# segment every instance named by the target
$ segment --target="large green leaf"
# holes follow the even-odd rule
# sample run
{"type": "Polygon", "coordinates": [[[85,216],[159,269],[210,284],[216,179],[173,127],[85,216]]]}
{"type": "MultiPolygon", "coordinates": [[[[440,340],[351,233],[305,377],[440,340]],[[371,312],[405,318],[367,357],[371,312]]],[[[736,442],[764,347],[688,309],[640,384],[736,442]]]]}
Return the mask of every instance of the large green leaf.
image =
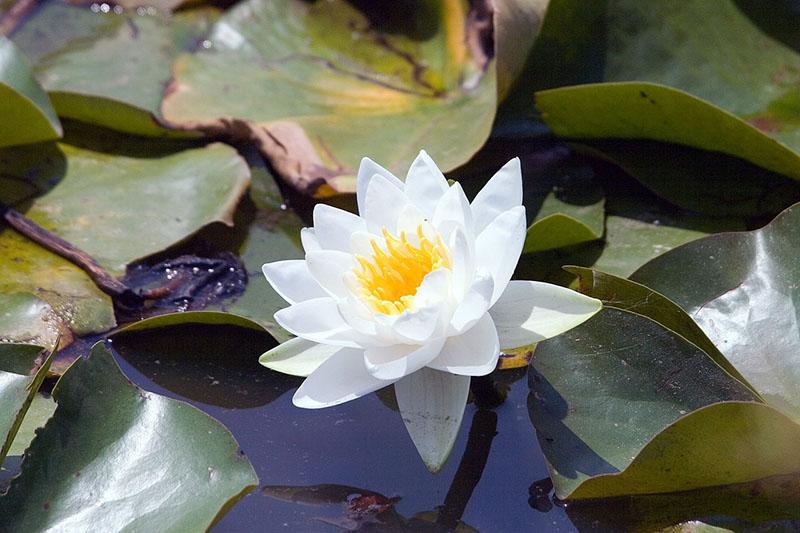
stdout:
{"type": "Polygon", "coordinates": [[[254,127],[262,148],[282,175],[303,190],[312,191],[324,182],[338,191],[353,191],[355,171],[362,156],[368,156],[395,171],[404,170],[417,151],[424,147],[445,171],[467,161],[488,137],[497,101],[494,63],[482,64],[482,47],[468,47],[467,4],[459,0],[443,0],[365,7],[363,12],[345,1],[247,0],[228,11],[209,33],[208,46],[178,58],[174,67],[174,78],[162,107],[165,118],[174,123],[200,125],[212,132],[238,125],[234,122],[219,120],[229,116],[245,120],[254,127]]]}
{"type": "Polygon", "coordinates": [[[237,444],[228,431],[216,421],[190,405],[143,391],[132,385],[120,371],[107,348],[96,344],[89,359],[78,360],[62,378],[53,393],[59,408],[27,449],[20,476],[12,481],[7,494],[0,499],[0,527],[19,532],[55,529],[118,531],[123,530],[204,530],[237,499],[256,485],[257,479],[249,461],[237,452],[237,444]]]}
{"type": "Polygon", "coordinates": [[[744,482],[800,470],[800,426],[775,409],[760,402],[745,386],[730,376],[704,352],[674,332],[644,316],[607,306],[601,313],[570,332],[539,344],[529,377],[531,392],[529,403],[531,417],[551,471],[558,496],[578,499],[681,491],[744,482]]]}
{"type": "Polygon", "coordinates": [[[43,350],[40,346],[17,344],[0,344],[0,443],[0,465],[2,463],[10,449],[28,409],[47,373],[50,364],[52,353],[36,367],[37,358],[43,350]]]}
{"type": "Polygon", "coordinates": [[[664,296],[653,290],[636,282],[592,269],[570,266],[564,269],[578,277],[578,291],[601,300],[606,305],[632,312],[648,317],[694,344],[712,358],[716,363],[758,395],[754,389],[725,357],[682,308],[664,296]]]}
{"type": "Polygon", "coordinates": [[[796,206],[787,210],[765,227],[756,231],[714,235],[685,245],[650,262],[633,274],[632,279],[664,294],[688,312],[733,365],[738,369],[769,403],[783,410],[794,419],[800,421],[800,328],[797,322],[797,306],[795,302],[799,295],[800,266],[797,261],[797,251],[800,247],[800,209],[796,206]]]}
{"type": "Polygon", "coordinates": [[[591,84],[547,90],[536,94],[536,103],[543,119],[557,135],[570,138],[589,139],[606,138],[643,139],[680,144],[735,156],[775,172],[800,179],[800,155],[785,145],[733,114],[704,100],[678,89],[646,82],[617,82],[602,84],[591,84]]]}
{"type": "Polygon", "coordinates": [[[58,139],[62,133],[61,125],[46,94],[33,78],[28,65],[20,52],[12,42],[0,35],[0,114],[3,118],[0,128],[0,147],[58,139]]]}
{"type": "MultiPolygon", "coordinates": [[[[36,199],[18,206],[31,219],[92,255],[112,274],[122,274],[128,264],[182,240],[215,220],[230,224],[237,203],[249,183],[249,170],[233,148],[219,144],[190,149],[141,139],[116,137],[104,129],[64,143],[36,145],[12,148],[0,152],[0,180],[12,185],[1,190],[0,201],[19,202],[24,196],[19,192],[31,190],[40,194],[36,199]]],[[[31,293],[51,306],[61,321],[77,334],[105,331],[115,325],[111,302],[80,269],[9,229],[0,230],[0,261],[4,274],[0,284],[0,294],[31,293]]]]}
{"type": "Polygon", "coordinates": [[[181,136],[186,134],[166,129],[157,118],[163,90],[171,77],[170,64],[180,52],[196,46],[218,15],[215,9],[195,9],[168,16],[149,7],[122,12],[121,6],[101,10],[102,5],[84,3],[79,5],[58,1],[43,3],[13,33],[12,38],[34,63],[34,75],[50,94],[58,115],[141,135],[158,136],[181,136]]]}

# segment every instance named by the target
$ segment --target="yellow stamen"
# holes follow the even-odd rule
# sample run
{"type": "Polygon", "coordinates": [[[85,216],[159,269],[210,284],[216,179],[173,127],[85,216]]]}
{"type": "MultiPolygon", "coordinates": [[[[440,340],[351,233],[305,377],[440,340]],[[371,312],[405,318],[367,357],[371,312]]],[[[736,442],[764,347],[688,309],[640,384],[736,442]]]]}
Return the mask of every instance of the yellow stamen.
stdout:
{"type": "Polygon", "coordinates": [[[429,273],[440,268],[450,268],[450,259],[448,251],[438,234],[433,241],[425,235],[422,225],[419,225],[416,232],[419,240],[419,245],[412,245],[403,231],[398,238],[383,227],[382,233],[386,243],[386,249],[381,248],[376,240],[371,241],[372,258],[356,255],[358,266],[353,271],[359,283],[358,292],[373,311],[391,315],[400,314],[406,310],[413,309],[414,297],[425,276],[429,273]]]}

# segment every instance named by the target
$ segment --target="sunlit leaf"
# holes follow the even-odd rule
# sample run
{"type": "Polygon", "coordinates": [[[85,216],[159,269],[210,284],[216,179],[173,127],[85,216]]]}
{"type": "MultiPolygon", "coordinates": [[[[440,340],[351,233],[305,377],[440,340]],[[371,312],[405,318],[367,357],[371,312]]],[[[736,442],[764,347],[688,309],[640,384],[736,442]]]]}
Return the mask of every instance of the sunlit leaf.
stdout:
{"type": "Polygon", "coordinates": [[[228,431],[216,421],[188,404],[145,392],[132,385],[119,370],[110,352],[103,345],[96,345],[90,358],[77,361],[62,378],[53,395],[59,405],[55,413],[27,450],[20,475],[12,481],[7,494],[0,499],[0,526],[15,531],[40,531],[44,529],[157,530],[206,530],[220,513],[258,482],[249,460],[237,453],[237,445],[228,431]]]}
{"type": "Polygon", "coordinates": [[[62,133],[61,125],[47,95],[34,79],[27,63],[19,49],[9,40],[0,35],[0,114],[3,118],[0,128],[0,147],[45,141],[59,138],[62,133]]]}

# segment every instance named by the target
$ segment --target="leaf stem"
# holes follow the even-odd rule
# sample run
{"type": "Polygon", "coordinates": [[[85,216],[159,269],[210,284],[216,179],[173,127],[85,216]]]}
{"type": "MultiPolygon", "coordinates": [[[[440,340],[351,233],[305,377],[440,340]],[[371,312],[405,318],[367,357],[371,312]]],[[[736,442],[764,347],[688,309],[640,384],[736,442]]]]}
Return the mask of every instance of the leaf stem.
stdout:
{"type": "Polygon", "coordinates": [[[9,206],[0,202],[0,214],[7,225],[39,245],[71,262],[85,271],[99,289],[113,298],[123,300],[136,300],[141,299],[128,286],[108,273],[94,258],[52,232],[42,227],[9,206]]]}

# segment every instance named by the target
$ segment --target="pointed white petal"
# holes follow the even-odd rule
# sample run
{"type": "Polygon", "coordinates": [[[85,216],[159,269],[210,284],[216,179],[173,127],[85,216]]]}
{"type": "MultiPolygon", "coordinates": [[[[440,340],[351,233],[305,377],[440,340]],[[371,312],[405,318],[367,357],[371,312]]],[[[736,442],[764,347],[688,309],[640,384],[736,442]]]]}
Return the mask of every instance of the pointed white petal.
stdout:
{"type": "Polygon", "coordinates": [[[420,225],[427,226],[430,215],[426,215],[422,210],[410,202],[404,207],[399,216],[395,228],[388,228],[393,230],[398,237],[402,232],[406,232],[409,238],[413,238],[416,234],[417,230],[420,225]]]}
{"type": "Polygon", "coordinates": [[[294,335],[316,342],[338,346],[353,347],[360,347],[363,337],[344,321],[338,309],[337,303],[333,298],[326,297],[302,301],[275,313],[274,317],[279,325],[294,335]]]}
{"type": "Polygon", "coordinates": [[[397,380],[422,368],[432,361],[440,352],[444,343],[444,339],[437,339],[424,345],[396,345],[384,347],[367,348],[364,353],[364,361],[368,372],[377,378],[387,380],[397,380]]]}
{"type": "Polygon", "coordinates": [[[365,210],[365,199],[368,186],[375,175],[382,176],[396,186],[398,189],[403,190],[404,186],[403,182],[396,177],[390,172],[370,159],[366,157],[362,159],[358,172],[357,179],[357,199],[359,215],[364,216],[365,210]]]}
{"type": "Polygon", "coordinates": [[[300,232],[301,242],[305,252],[307,253],[311,251],[321,249],[320,245],[315,232],[313,228],[302,228],[300,232]]]}
{"type": "Polygon", "coordinates": [[[350,239],[352,234],[359,231],[366,231],[367,227],[363,219],[349,212],[324,204],[317,204],[314,209],[313,217],[314,221],[314,229],[317,240],[322,248],[350,252],[350,239]]]}
{"type": "Polygon", "coordinates": [[[504,165],[486,184],[476,196],[471,205],[475,227],[475,232],[479,233],[502,213],[522,204],[523,189],[520,162],[519,158],[514,158],[504,165]]]}
{"type": "Polygon", "coordinates": [[[345,274],[352,271],[356,267],[356,263],[352,255],[345,252],[334,250],[320,250],[311,252],[306,255],[306,261],[308,270],[321,287],[331,295],[340,298],[347,297],[350,293],[345,283],[345,274]]]}
{"type": "Polygon", "coordinates": [[[427,217],[432,217],[437,203],[442,196],[446,193],[449,187],[446,179],[435,163],[423,149],[414,161],[409,169],[405,183],[405,192],[410,201],[424,212],[427,217]]]}
{"type": "Polygon", "coordinates": [[[489,311],[495,322],[502,348],[515,348],[532,344],[563,333],[587,320],[601,309],[602,303],[598,300],[581,294],[566,288],[546,283],[533,281],[511,281],[502,295],[489,311]]]}
{"type": "Polygon", "coordinates": [[[310,273],[304,260],[284,260],[262,265],[262,270],[267,280],[276,292],[285,300],[291,304],[315,298],[326,296],[325,292],[310,273]]]}
{"type": "Polygon", "coordinates": [[[442,468],[451,452],[460,428],[468,396],[470,381],[470,377],[451,374],[428,368],[424,368],[395,382],[395,392],[401,415],[411,438],[424,463],[433,474],[442,468]]]}
{"type": "Polygon", "coordinates": [[[449,337],[445,343],[439,356],[427,365],[431,368],[461,375],[480,376],[491,373],[496,367],[500,351],[498,334],[490,314],[486,313],[471,328],[461,335],[449,337]]]}
{"type": "Polygon", "coordinates": [[[354,232],[350,237],[350,253],[354,255],[357,254],[368,258],[372,256],[373,252],[372,245],[372,241],[376,241],[381,248],[385,248],[384,239],[381,237],[366,231],[354,232]]]}
{"type": "Polygon", "coordinates": [[[432,221],[435,228],[442,233],[443,238],[448,239],[453,228],[462,228],[468,236],[472,235],[473,221],[471,208],[460,184],[455,182],[441,198],[437,204],[434,213],[432,221]]]}
{"type": "Polygon", "coordinates": [[[459,304],[454,312],[450,322],[450,326],[453,334],[459,334],[464,332],[475,324],[486,313],[490,306],[494,286],[493,279],[490,275],[484,273],[477,277],[467,293],[459,304]]]}
{"type": "Polygon", "coordinates": [[[391,231],[396,227],[400,215],[404,208],[409,202],[404,192],[385,178],[381,176],[375,176],[370,181],[365,194],[365,203],[362,215],[367,224],[369,231],[379,235],[384,227],[391,231]]]}
{"type": "Polygon", "coordinates": [[[340,404],[357,398],[389,385],[394,382],[381,380],[371,375],[365,368],[362,351],[355,349],[344,349],[337,352],[318,367],[300,386],[293,397],[293,402],[296,407],[314,409],[328,407],[340,404]]]}
{"type": "Polygon", "coordinates": [[[468,240],[462,228],[458,228],[450,234],[449,246],[450,252],[450,258],[453,274],[453,297],[458,301],[462,299],[475,279],[475,262],[473,244],[468,240]]]}
{"type": "Polygon", "coordinates": [[[310,375],[315,370],[326,360],[339,351],[349,349],[333,346],[320,344],[296,337],[285,342],[264,353],[259,359],[259,363],[268,368],[286,374],[303,377],[310,375]]]}
{"type": "Polygon", "coordinates": [[[494,282],[493,294],[491,301],[493,305],[505,289],[515,269],[522,250],[526,234],[525,208],[518,206],[501,214],[486,227],[476,238],[475,251],[476,264],[479,269],[484,269],[492,275],[494,282]]]}

